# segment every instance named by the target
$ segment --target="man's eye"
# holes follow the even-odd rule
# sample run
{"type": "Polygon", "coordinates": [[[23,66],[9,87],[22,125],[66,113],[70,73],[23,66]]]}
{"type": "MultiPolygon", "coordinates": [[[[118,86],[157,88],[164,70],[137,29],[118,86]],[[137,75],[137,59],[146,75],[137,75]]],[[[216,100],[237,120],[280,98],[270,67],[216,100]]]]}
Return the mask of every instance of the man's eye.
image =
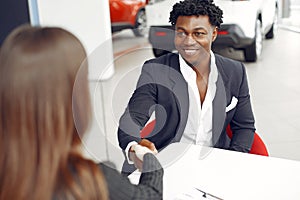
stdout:
{"type": "Polygon", "coordinates": [[[183,32],[176,32],[176,35],[179,37],[185,37],[187,35],[183,32]]]}
{"type": "Polygon", "coordinates": [[[201,37],[202,36],[206,34],[203,32],[194,32],[193,35],[197,37],[201,37]]]}

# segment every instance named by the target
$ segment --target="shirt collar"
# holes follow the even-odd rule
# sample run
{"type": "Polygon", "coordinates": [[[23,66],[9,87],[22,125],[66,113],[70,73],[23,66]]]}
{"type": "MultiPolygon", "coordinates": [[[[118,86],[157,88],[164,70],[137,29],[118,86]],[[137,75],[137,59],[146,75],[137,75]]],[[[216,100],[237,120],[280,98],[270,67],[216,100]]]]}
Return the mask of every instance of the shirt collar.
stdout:
{"type": "Polygon", "coordinates": [[[209,77],[209,81],[212,81],[212,83],[216,83],[218,75],[218,72],[216,64],[215,57],[214,53],[211,50],[210,52],[211,58],[210,69],[211,69],[209,77]]]}
{"type": "Polygon", "coordinates": [[[180,70],[183,76],[186,81],[190,79],[188,78],[195,76],[195,72],[194,71],[186,62],[179,53],[179,60],[180,70]]]}
{"type": "MultiPolygon", "coordinates": [[[[185,80],[187,81],[190,77],[195,76],[195,72],[194,71],[186,62],[179,53],[179,60],[180,70],[185,80]]],[[[211,83],[215,83],[217,81],[218,73],[217,67],[215,63],[215,56],[213,52],[211,50],[210,52],[211,58],[210,67],[209,80],[211,83]]]]}

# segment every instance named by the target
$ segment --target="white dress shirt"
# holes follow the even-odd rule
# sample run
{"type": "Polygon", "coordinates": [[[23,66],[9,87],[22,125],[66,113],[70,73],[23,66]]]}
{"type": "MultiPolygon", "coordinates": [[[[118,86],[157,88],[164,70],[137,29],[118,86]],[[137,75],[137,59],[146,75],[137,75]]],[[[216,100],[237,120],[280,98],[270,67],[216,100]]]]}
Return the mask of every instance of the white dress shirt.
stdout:
{"type": "Polygon", "coordinates": [[[182,137],[180,142],[198,144],[208,146],[212,146],[212,127],[213,111],[213,107],[212,103],[215,96],[216,90],[216,83],[218,75],[218,71],[215,62],[215,57],[212,51],[210,54],[211,56],[210,71],[208,81],[207,92],[204,101],[201,108],[200,94],[197,86],[196,79],[196,72],[185,62],[183,58],[179,54],[180,69],[182,74],[188,85],[189,103],[189,109],[187,123],[182,137]]]}

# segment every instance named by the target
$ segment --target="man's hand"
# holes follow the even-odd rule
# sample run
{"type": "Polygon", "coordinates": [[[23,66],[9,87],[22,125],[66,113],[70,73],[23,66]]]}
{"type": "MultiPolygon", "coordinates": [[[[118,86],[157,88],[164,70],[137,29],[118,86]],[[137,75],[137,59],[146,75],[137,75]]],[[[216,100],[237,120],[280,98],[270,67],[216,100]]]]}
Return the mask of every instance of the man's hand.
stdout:
{"type": "Polygon", "coordinates": [[[139,143],[139,145],[146,147],[151,150],[154,154],[157,154],[158,152],[154,144],[155,143],[153,143],[150,141],[146,139],[142,139],[139,143]]]}

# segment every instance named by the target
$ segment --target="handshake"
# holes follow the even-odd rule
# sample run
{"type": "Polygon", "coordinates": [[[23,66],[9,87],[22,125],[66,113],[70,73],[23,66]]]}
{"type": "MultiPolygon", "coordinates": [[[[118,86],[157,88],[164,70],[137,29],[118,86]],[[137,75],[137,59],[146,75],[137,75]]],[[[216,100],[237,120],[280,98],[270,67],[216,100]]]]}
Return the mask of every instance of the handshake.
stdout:
{"type": "Polygon", "coordinates": [[[131,146],[129,154],[129,159],[134,162],[135,166],[141,171],[142,171],[143,162],[143,158],[145,154],[150,153],[156,155],[158,152],[154,144],[155,143],[153,143],[146,139],[142,139],[139,144],[135,144],[131,146]]]}

